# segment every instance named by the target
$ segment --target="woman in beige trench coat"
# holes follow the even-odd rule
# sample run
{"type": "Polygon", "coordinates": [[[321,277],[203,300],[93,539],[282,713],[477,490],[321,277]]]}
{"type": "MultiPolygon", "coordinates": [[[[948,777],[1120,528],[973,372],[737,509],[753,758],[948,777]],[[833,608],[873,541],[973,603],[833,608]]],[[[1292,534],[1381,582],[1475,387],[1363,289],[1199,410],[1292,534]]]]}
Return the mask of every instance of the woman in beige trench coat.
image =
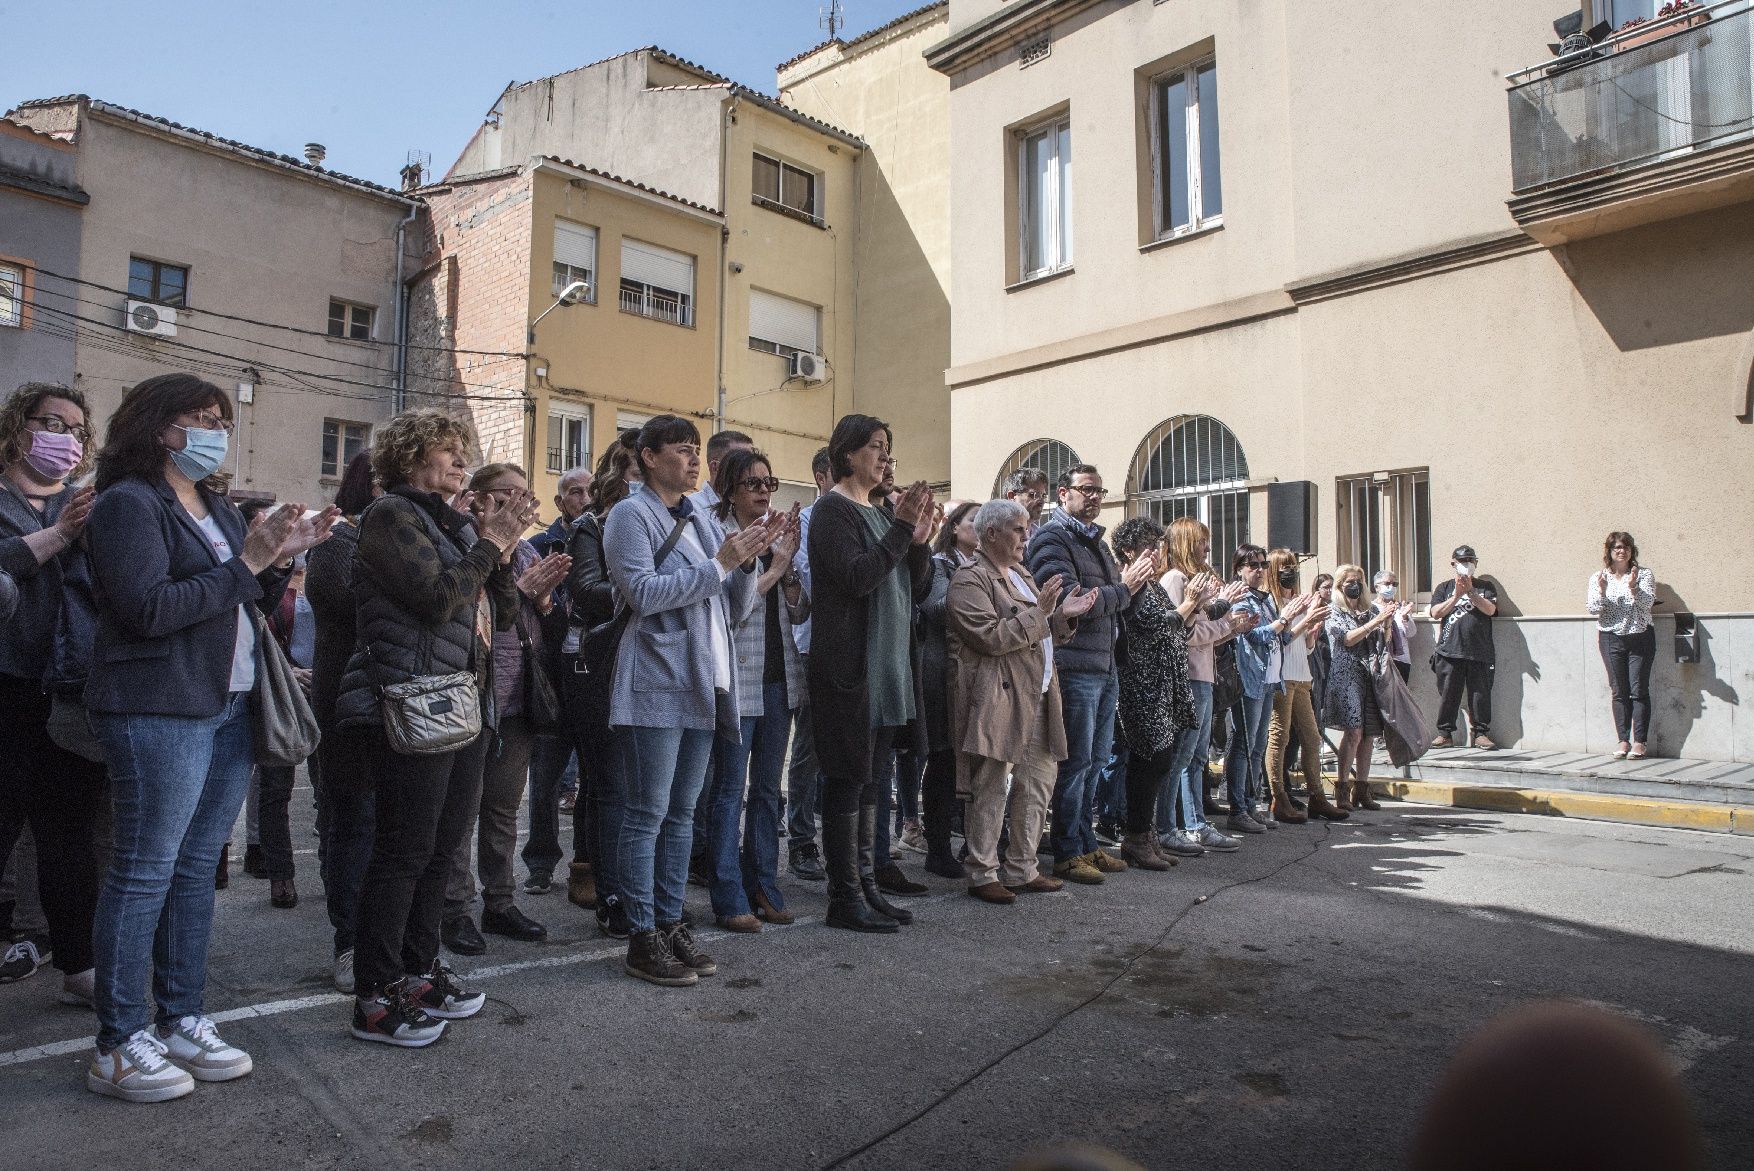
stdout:
{"type": "Polygon", "coordinates": [[[980,547],[974,564],[956,571],[946,599],[952,745],[957,754],[957,794],[967,801],[965,824],[969,894],[992,904],[1009,904],[1017,893],[1059,890],[1061,881],[1038,873],[1036,851],[1059,762],[1067,756],[1059,686],[1053,667],[1053,639],[1070,639],[1078,618],[1092,607],[1096,594],[1076,589],[1062,598],[1060,577],[1038,586],[1022,564],[1028,518],[1024,508],[1006,499],[984,503],[972,519],[980,547]],[[1009,842],[1002,870],[997,856],[1001,825],[1009,821],[1009,842]]]}

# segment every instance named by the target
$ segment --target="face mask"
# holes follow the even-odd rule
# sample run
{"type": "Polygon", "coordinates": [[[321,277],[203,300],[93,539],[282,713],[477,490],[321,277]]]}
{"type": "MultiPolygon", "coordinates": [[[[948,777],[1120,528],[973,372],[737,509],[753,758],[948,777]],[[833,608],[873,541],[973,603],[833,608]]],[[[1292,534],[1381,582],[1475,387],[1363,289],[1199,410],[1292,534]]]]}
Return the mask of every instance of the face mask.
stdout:
{"type": "Polygon", "coordinates": [[[1362,586],[1360,582],[1352,581],[1345,584],[1342,588],[1343,595],[1349,599],[1358,599],[1362,593],[1362,586]]]}
{"type": "Polygon", "coordinates": [[[211,476],[223,466],[228,451],[229,433],[218,429],[211,430],[178,426],[187,436],[184,450],[170,452],[175,467],[190,479],[197,482],[211,476]]]}
{"type": "Polygon", "coordinates": [[[1281,587],[1288,589],[1295,589],[1298,582],[1298,576],[1296,572],[1291,570],[1285,570],[1278,573],[1278,582],[1281,587]]]}
{"type": "Polygon", "coordinates": [[[61,480],[77,466],[83,457],[83,447],[74,435],[40,431],[33,433],[30,450],[24,457],[26,463],[34,470],[45,478],[51,480],[61,480]]]}
{"type": "Polygon", "coordinates": [[[1397,589],[1395,585],[1385,584],[1378,587],[1377,593],[1385,600],[1391,599],[1395,596],[1397,589]]]}

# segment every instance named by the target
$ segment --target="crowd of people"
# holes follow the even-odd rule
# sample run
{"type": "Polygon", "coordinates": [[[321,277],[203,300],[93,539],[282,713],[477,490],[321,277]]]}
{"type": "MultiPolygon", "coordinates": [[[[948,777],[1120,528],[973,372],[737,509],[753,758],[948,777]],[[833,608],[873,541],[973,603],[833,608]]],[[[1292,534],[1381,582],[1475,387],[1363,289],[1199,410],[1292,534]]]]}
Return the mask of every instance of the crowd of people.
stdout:
{"type": "MultiPolygon", "coordinates": [[[[746,435],[659,415],[560,479],[559,517],[543,531],[525,469],[505,462],[473,469],[470,427],[440,410],[413,409],[382,424],[327,506],[263,505],[248,520],[225,491],[234,408],[226,392],[189,374],[165,374],[131,388],[97,440],[81,393],[31,383],[0,409],[0,605],[13,609],[0,640],[0,848],[25,862],[44,924],[18,933],[0,980],[23,979],[52,957],[64,1000],[96,1011],[88,1088],[130,1102],[162,1101],[251,1072],[252,1057],[220,1036],[204,998],[215,894],[247,794],[255,829],[244,867],[270,880],[273,907],[297,904],[287,806],[301,758],[312,776],[335,987],[351,994],[350,1035],[398,1047],[424,1047],[485,1003],[440,954],[481,955],[488,935],[540,941],[548,930],[525,910],[559,870],[562,778],[577,770],[566,895],[626,946],[625,972],[661,987],[687,986],[717,972],[685,903],[690,882],[706,887],[713,923],[735,933],[793,922],[779,868],[826,889],[828,927],[893,935],[914,921],[904,851],[989,905],[1228,851],[1282,826],[1378,808],[1368,776],[1376,736],[1410,754],[1452,741],[1464,697],[1474,745],[1489,748],[1493,591],[1464,545],[1432,599],[1442,700],[1434,739],[1407,694],[1413,611],[1394,576],[1344,564],[1305,583],[1296,552],[1243,543],[1215,567],[1208,528],[1190,517],[1098,524],[1108,492],[1096,467],[1017,472],[998,499],[938,504],[926,482],[898,483],[891,428],[869,415],[844,416],[813,463],[815,502],[776,511],[774,466],[746,435]],[[1338,732],[1333,798],[1322,784],[1323,727],[1338,732]],[[530,814],[521,890],[514,853],[527,789],[530,814]],[[289,676],[309,699],[291,702],[276,684],[289,676]],[[301,713],[317,734],[296,751],[301,713]]],[[[1613,684],[1623,755],[1642,756],[1648,736],[1652,582],[1629,535],[1613,533],[1588,591],[1613,684]]]]}

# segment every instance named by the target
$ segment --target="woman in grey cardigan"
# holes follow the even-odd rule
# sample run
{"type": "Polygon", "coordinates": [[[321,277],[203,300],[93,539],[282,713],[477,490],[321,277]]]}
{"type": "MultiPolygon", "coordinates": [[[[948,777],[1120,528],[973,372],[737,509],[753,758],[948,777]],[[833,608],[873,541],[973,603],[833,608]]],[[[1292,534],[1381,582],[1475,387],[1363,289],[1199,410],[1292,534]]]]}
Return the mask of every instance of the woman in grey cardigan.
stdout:
{"type": "Polygon", "coordinates": [[[631,616],[619,641],[609,713],[620,764],[612,781],[621,827],[616,870],[631,930],[625,968],[629,974],[662,986],[685,986],[717,971],[715,961],[699,949],[682,915],[695,806],[705,780],[716,725],[734,724],[739,690],[729,635],[733,615],[748,609],[756,575],[742,567],[770,546],[780,527],[757,523],[727,539],[717,521],[686,498],[700,478],[700,434],[690,421],[666,414],[646,422],[635,445],[645,488],[614,506],[605,523],[603,549],[608,573],[631,616]]]}

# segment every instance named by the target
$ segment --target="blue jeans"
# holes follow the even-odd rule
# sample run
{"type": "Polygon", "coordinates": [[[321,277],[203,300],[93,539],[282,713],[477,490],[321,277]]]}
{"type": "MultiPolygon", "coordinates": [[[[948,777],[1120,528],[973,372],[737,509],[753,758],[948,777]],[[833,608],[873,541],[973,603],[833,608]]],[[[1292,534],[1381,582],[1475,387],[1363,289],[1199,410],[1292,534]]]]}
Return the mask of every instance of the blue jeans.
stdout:
{"type": "Polygon", "coordinates": [[[659,922],[669,926],[682,920],[695,810],[704,783],[715,737],[711,729],[621,727],[613,730],[621,761],[617,784],[622,800],[616,871],[617,888],[634,931],[653,931],[659,922]]]}
{"type": "Polygon", "coordinates": [[[780,783],[785,761],[792,720],[785,683],[779,682],[764,687],[764,716],[757,721],[750,757],[741,863],[744,892],[751,894],[760,891],[777,910],[786,906],[777,884],[779,823],[781,811],[780,783]]]}
{"type": "MultiPolygon", "coordinates": [[[[574,764],[573,744],[565,735],[541,734],[535,738],[528,784],[529,834],[520,856],[530,875],[550,875],[564,858],[559,839],[559,802],[566,775],[574,764]]],[[[575,818],[582,819],[587,815],[583,809],[575,808],[575,818]]],[[[584,862],[588,857],[575,857],[575,861],[584,862]]]]}
{"type": "Polygon", "coordinates": [[[1092,823],[1093,791],[1102,766],[1109,759],[1118,700],[1118,677],[1112,672],[1104,673],[1067,671],[1060,674],[1068,757],[1059,766],[1051,807],[1051,844],[1056,864],[1094,852],[1098,847],[1092,823]]]}
{"type": "Polygon", "coordinates": [[[1264,793],[1264,759],[1275,691],[1265,688],[1261,697],[1244,696],[1232,709],[1231,727],[1225,767],[1226,785],[1232,814],[1251,812],[1250,795],[1264,793]]]}
{"type": "Polygon", "coordinates": [[[1194,725],[1178,734],[1168,777],[1159,798],[1157,828],[1161,834],[1176,828],[1197,832],[1206,825],[1203,809],[1203,775],[1211,737],[1213,683],[1190,679],[1195,718],[1194,725]]]}
{"type": "MultiPolygon", "coordinates": [[[[792,756],[787,775],[786,824],[789,850],[795,854],[803,845],[814,846],[817,829],[817,815],[824,779],[816,758],[811,719],[811,705],[806,694],[801,699],[793,717],[792,756]]],[[[799,656],[804,662],[807,671],[807,656],[799,656]]]]}
{"type": "Polygon", "coordinates": [[[897,753],[889,751],[874,755],[872,763],[872,778],[875,788],[877,812],[873,848],[873,865],[875,870],[882,870],[891,864],[892,858],[890,830],[895,803],[895,781],[900,771],[897,766],[897,753]]]}
{"type": "Polygon", "coordinates": [[[232,693],[219,715],[207,718],[91,712],[91,722],[104,748],[112,788],[114,821],[111,863],[98,903],[94,925],[98,1045],[107,1051],[148,1025],[151,1015],[145,999],[149,970],[158,1023],[166,1025],[185,1015],[203,1015],[217,861],[242,807],[254,764],[250,692],[232,693]]]}
{"type": "Polygon", "coordinates": [[[1128,767],[1129,751],[1123,743],[1116,741],[1112,744],[1110,755],[1102,767],[1096,785],[1095,806],[1096,818],[1099,824],[1123,825],[1127,816],[1126,779],[1128,767]]]}

